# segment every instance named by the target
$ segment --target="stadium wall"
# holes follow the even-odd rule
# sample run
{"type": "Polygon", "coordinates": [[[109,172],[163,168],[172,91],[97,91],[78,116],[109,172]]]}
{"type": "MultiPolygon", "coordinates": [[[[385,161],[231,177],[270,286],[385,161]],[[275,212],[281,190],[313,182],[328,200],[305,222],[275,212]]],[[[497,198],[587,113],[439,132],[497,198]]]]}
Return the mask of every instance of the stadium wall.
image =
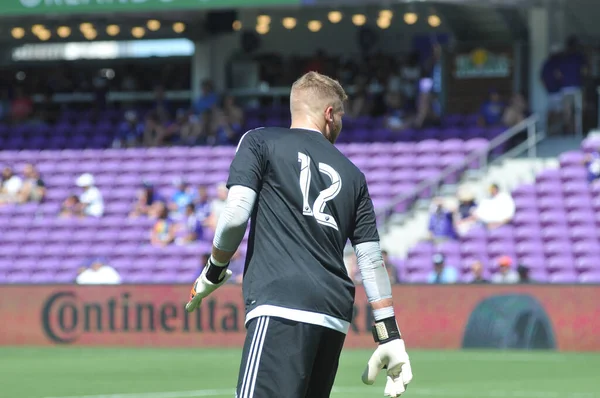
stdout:
{"type": "MultiPolygon", "coordinates": [[[[0,345],[62,345],[184,347],[241,346],[244,338],[244,305],[239,286],[227,286],[217,291],[203,303],[201,311],[187,315],[183,309],[190,287],[179,285],[126,285],[111,287],[58,286],[4,286],[0,288],[0,345]]],[[[478,348],[555,349],[569,351],[600,351],[600,286],[408,286],[396,285],[394,289],[398,319],[408,345],[413,348],[439,349],[478,348]]],[[[354,319],[346,341],[346,347],[371,347],[373,343],[370,331],[371,313],[363,289],[358,287],[354,319]]]]}

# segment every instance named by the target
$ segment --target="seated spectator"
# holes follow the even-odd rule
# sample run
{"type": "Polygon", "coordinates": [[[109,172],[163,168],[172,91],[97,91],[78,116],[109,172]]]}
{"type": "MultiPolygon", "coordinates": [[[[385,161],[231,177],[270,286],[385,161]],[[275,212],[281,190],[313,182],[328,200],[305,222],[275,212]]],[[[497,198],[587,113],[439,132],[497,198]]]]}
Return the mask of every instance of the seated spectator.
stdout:
{"type": "Polygon", "coordinates": [[[408,116],[404,109],[402,101],[402,96],[398,93],[391,93],[387,95],[387,109],[388,107],[387,115],[385,121],[386,126],[388,129],[398,131],[403,130],[411,126],[412,118],[408,116]]]}
{"type": "Polygon", "coordinates": [[[201,96],[193,102],[193,108],[195,115],[201,115],[206,111],[214,107],[218,103],[219,99],[218,95],[214,91],[213,83],[208,80],[204,80],[201,84],[201,96]]]}
{"type": "Polygon", "coordinates": [[[363,77],[359,77],[356,84],[356,88],[353,94],[350,96],[348,108],[348,117],[353,118],[357,118],[362,116],[366,116],[370,114],[370,102],[368,101],[368,97],[367,88],[363,77]]]}
{"type": "Polygon", "coordinates": [[[176,178],[173,182],[173,184],[176,188],[176,190],[173,194],[169,203],[168,207],[175,217],[184,216],[186,206],[193,202],[193,193],[188,183],[182,178],[176,178]]]}
{"type": "Polygon", "coordinates": [[[134,111],[127,111],[125,114],[125,121],[119,126],[115,140],[113,142],[113,148],[134,147],[140,145],[144,136],[144,125],[139,121],[137,113],[134,111]]]}
{"type": "Polygon", "coordinates": [[[479,121],[480,125],[487,126],[496,126],[501,125],[504,112],[506,105],[501,99],[500,94],[495,90],[490,90],[488,99],[481,105],[480,111],[480,116],[479,121]]]}
{"type": "Polygon", "coordinates": [[[85,216],[83,212],[83,207],[81,204],[77,195],[71,195],[65,199],[62,204],[60,214],[59,212],[59,217],[64,218],[84,218],[85,216]]]}
{"type": "Polygon", "coordinates": [[[46,192],[45,182],[41,179],[37,170],[32,164],[26,164],[24,168],[24,175],[25,179],[18,195],[18,200],[20,203],[31,202],[40,202],[44,199],[46,192]]]}
{"type": "Polygon", "coordinates": [[[506,127],[513,127],[527,118],[528,108],[527,102],[522,94],[517,93],[513,95],[508,105],[505,109],[503,113],[502,119],[503,123],[506,127]]]}
{"type": "Polygon", "coordinates": [[[477,206],[474,196],[471,190],[465,187],[460,187],[457,194],[458,206],[454,214],[454,223],[457,233],[462,236],[467,233],[469,229],[473,226],[476,221],[473,213],[477,206]]]}
{"type": "Polygon", "coordinates": [[[159,247],[164,247],[174,242],[176,233],[176,225],[169,217],[169,212],[167,206],[162,202],[157,202],[157,207],[158,217],[151,231],[150,241],[152,245],[159,247]]]}
{"type": "Polygon", "coordinates": [[[471,266],[471,269],[473,278],[470,283],[475,284],[486,284],[490,282],[486,279],[485,279],[483,274],[484,268],[482,262],[478,260],[479,261],[475,261],[471,266]]]}
{"type": "Polygon", "coordinates": [[[437,197],[433,202],[429,220],[429,239],[436,241],[452,240],[458,238],[454,227],[452,213],[446,210],[443,205],[443,200],[437,197]]]}
{"type": "Polygon", "coordinates": [[[522,264],[520,264],[517,268],[517,272],[519,276],[519,283],[524,284],[531,283],[532,281],[530,277],[530,271],[528,267],[522,264]]]}
{"type": "Polygon", "coordinates": [[[95,259],[90,266],[86,268],[84,267],[79,270],[79,273],[76,279],[76,283],[82,285],[106,285],[110,284],[113,285],[121,283],[121,278],[118,272],[112,267],[100,259],[95,259]]]}
{"type": "Polygon", "coordinates": [[[217,222],[220,215],[225,206],[227,198],[228,193],[228,189],[225,183],[222,183],[217,186],[217,196],[211,203],[210,215],[206,220],[205,225],[211,229],[214,232],[216,229],[217,222]]]}
{"type": "Polygon", "coordinates": [[[191,135],[192,127],[189,122],[190,115],[188,113],[185,109],[177,109],[175,120],[165,124],[165,128],[161,129],[156,138],[156,145],[159,146],[172,143],[183,142],[181,137],[191,135]]]}
{"type": "Polygon", "coordinates": [[[202,225],[196,214],[195,207],[193,203],[186,205],[184,217],[178,222],[176,234],[177,234],[176,243],[180,245],[186,245],[202,239],[203,234],[202,225]]]}
{"type": "Polygon", "coordinates": [[[169,137],[167,137],[167,127],[171,118],[169,108],[169,104],[165,97],[164,87],[158,85],[154,90],[154,94],[155,96],[153,106],[147,116],[146,119],[144,131],[144,144],[147,146],[158,146],[164,144],[169,137]]]}
{"type": "Polygon", "coordinates": [[[445,264],[445,258],[443,254],[439,253],[433,256],[433,261],[434,269],[428,277],[428,283],[433,284],[449,284],[456,283],[458,279],[458,273],[456,268],[445,264]]]}
{"type": "Polygon", "coordinates": [[[197,193],[194,199],[194,203],[196,210],[196,214],[199,220],[204,223],[206,219],[210,216],[211,208],[211,203],[209,199],[208,190],[206,186],[198,186],[197,193]]]}
{"type": "Polygon", "coordinates": [[[586,155],[584,159],[584,164],[587,170],[587,176],[588,182],[592,183],[600,178],[600,153],[596,151],[586,155]]]}
{"type": "Polygon", "coordinates": [[[151,208],[154,203],[162,200],[156,191],[154,186],[149,182],[143,182],[143,188],[139,191],[137,200],[132,211],[129,216],[132,218],[136,218],[142,216],[148,216],[151,208]]]}
{"type": "Polygon", "coordinates": [[[383,261],[387,271],[390,281],[390,283],[395,284],[399,282],[398,278],[397,271],[395,264],[392,263],[389,258],[388,252],[384,250],[381,251],[382,255],[383,261]]]}
{"type": "Polygon", "coordinates": [[[492,275],[492,283],[497,284],[515,284],[519,282],[519,274],[515,270],[511,268],[513,261],[509,256],[501,256],[498,260],[499,271],[492,275]]]}
{"type": "Polygon", "coordinates": [[[229,95],[224,98],[221,109],[225,116],[228,124],[232,130],[240,132],[244,124],[244,113],[241,107],[236,104],[235,97],[229,95]]]}
{"type": "Polygon", "coordinates": [[[15,203],[18,199],[18,195],[21,189],[22,185],[22,179],[18,176],[14,174],[13,170],[9,167],[5,167],[2,172],[0,188],[0,204],[11,203],[15,203]]]}
{"type": "Polygon", "coordinates": [[[104,212],[104,204],[102,195],[98,188],[94,185],[95,183],[93,175],[89,173],[84,173],[77,178],[76,183],[77,187],[83,188],[83,192],[79,195],[79,200],[83,208],[83,212],[85,216],[96,217],[102,217],[104,212]]]}
{"type": "Polygon", "coordinates": [[[505,192],[500,192],[497,184],[492,184],[489,189],[490,197],[482,200],[474,211],[474,215],[476,219],[490,229],[497,228],[510,222],[515,214],[515,205],[511,195],[505,192]]]}

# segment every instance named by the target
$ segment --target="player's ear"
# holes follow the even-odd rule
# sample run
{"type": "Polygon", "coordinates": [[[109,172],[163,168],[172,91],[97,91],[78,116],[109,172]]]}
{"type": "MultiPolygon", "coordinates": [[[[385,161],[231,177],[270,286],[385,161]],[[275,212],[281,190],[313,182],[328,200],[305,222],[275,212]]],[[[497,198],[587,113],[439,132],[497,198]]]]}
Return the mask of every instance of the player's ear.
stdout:
{"type": "Polygon", "coordinates": [[[331,123],[332,122],[334,121],[334,110],[332,106],[328,106],[325,111],[325,115],[326,121],[331,123]]]}

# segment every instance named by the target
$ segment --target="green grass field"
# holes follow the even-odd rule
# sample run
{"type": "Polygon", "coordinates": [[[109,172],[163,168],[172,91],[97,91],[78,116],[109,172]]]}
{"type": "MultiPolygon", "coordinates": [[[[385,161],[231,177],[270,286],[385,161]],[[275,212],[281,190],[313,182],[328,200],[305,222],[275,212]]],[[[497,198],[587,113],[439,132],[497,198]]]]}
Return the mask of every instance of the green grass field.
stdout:
{"type": "MultiPolygon", "coordinates": [[[[212,397],[232,397],[241,353],[237,350],[209,349],[150,349],[108,348],[16,348],[0,348],[0,397],[13,398],[78,397],[83,398],[156,398],[212,397]]],[[[412,351],[411,356],[415,378],[404,396],[409,397],[503,398],[508,397],[539,398],[587,398],[600,397],[600,355],[547,352],[451,351],[412,351]]],[[[364,386],[359,379],[370,352],[361,350],[344,351],[332,397],[359,397],[366,398],[383,396],[383,375],[375,386],[364,386]]]]}

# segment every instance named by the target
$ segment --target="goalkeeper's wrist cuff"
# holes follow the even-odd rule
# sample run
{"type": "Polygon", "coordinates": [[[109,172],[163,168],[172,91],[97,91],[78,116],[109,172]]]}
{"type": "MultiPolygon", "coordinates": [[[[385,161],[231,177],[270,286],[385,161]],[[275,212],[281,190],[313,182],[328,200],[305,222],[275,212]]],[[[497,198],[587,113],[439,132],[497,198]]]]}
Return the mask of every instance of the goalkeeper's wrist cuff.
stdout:
{"type": "Polygon", "coordinates": [[[211,257],[208,261],[206,266],[207,268],[205,275],[206,279],[210,282],[214,284],[218,284],[222,282],[226,275],[227,270],[229,265],[229,263],[222,265],[218,265],[213,262],[211,257]]]}
{"type": "Polygon", "coordinates": [[[390,317],[376,322],[372,329],[373,336],[375,342],[381,344],[386,343],[393,340],[402,338],[400,331],[399,331],[395,317],[390,317]]]}

